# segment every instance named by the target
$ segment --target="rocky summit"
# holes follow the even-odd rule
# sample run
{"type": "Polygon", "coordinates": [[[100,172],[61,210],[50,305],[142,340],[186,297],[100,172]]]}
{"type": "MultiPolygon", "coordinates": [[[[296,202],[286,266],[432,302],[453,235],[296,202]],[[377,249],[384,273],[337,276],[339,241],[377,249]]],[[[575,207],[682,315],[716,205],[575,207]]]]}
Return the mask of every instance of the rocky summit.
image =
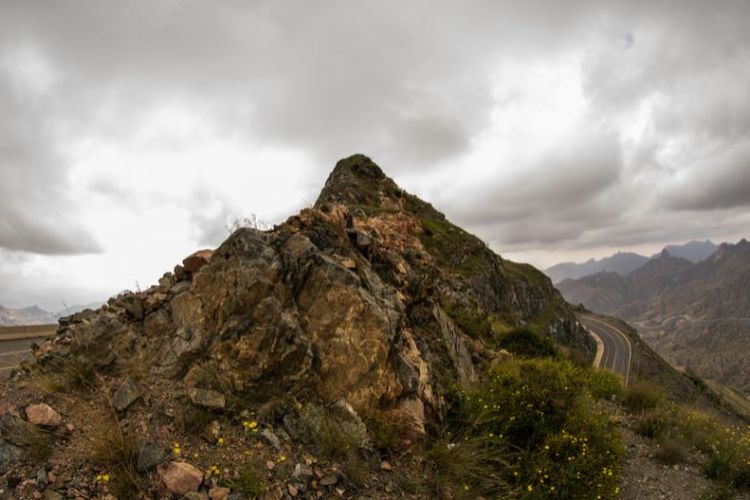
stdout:
{"type": "MultiPolygon", "coordinates": [[[[398,422],[395,439],[403,449],[440,432],[446,413],[446,393],[472,384],[481,372],[510,354],[498,347],[498,335],[524,326],[587,358],[593,358],[594,345],[549,279],[531,266],[502,259],[478,238],[450,223],[436,208],[403,190],[366,156],[354,155],[337,163],[315,204],[268,231],[241,227],[217,249],[196,252],[146,291],[120,294],[100,308],[62,318],[56,336],[35,347],[34,357],[1,386],[0,473],[4,484],[36,475],[39,450],[48,445],[48,461],[55,494],[94,496],[115,489],[115,474],[122,480],[129,463],[148,459],[147,471],[129,479],[118,491],[140,491],[139,495],[205,494],[221,486],[221,495],[251,495],[253,480],[263,484],[256,494],[274,498],[333,495],[347,496],[356,483],[380,497],[390,496],[374,476],[391,473],[388,461],[357,482],[351,470],[345,475],[336,454],[335,435],[356,436],[357,447],[375,454],[379,437],[374,424],[398,422]],[[110,463],[91,433],[108,434],[95,426],[98,418],[111,419],[104,427],[118,427],[110,448],[124,447],[125,460],[110,463]],[[52,433],[37,428],[28,416],[38,413],[64,430],[52,433]],[[240,457],[251,455],[259,461],[260,478],[239,467],[240,457]],[[328,422],[333,423],[333,436],[310,443],[328,422]],[[133,436],[133,450],[123,441],[133,436]]],[[[38,494],[36,481],[18,486],[19,496],[38,494]]]]}

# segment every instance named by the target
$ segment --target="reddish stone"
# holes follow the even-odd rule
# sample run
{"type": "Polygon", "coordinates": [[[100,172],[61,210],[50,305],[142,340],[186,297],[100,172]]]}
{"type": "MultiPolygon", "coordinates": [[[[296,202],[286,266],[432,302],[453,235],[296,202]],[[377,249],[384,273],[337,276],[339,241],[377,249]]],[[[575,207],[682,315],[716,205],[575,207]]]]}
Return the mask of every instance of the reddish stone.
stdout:
{"type": "Polygon", "coordinates": [[[62,424],[62,418],[56,411],[46,404],[41,403],[28,406],[25,410],[28,421],[35,425],[47,427],[56,427],[62,424]]]}
{"type": "Polygon", "coordinates": [[[200,270],[205,265],[209,263],[213,255],[213,250],[205,249],[196,252],[187,257],[183,261],[183,267],[188,273],[193,274],[200,270]]]}
{"type": "Polygon", "coordinates": [[[231,490],[225,487],[214,487],[209,490],[209,498],[212,500],[223,500],[230,494],[231,490]]]}
{"type": "Polygon", "coordinates": [[[202,472],[193,466],[185,462],[172,462],[165,468],[159,468],[158,473],[163,483],[171,493],[183,495],[189,492],[197,491],[203,480],[203,476],[202,472]]]}

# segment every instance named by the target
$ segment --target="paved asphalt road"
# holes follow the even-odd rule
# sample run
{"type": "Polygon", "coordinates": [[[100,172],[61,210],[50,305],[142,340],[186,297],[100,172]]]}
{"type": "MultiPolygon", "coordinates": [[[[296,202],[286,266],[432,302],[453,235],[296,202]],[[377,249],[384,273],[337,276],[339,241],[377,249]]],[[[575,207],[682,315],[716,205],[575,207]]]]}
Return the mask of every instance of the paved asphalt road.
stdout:
{"type": "Polygon", "coordinates": [[[22,339],[18,340],[2,341],[0,336],[0,378],[7,377],[13,367],[17,366],[24,357],[30,354],[30,347],[33,342],[40,339],[22,339]]]}
{"type": "Polygon", "coordinates": [[[603,351],[599,367],[608,369],[621,375],[625,386],[627,386],[629,377],[632,354],[632,348],[630,342],[624,333],[601,318],[589,315],[582,315],[578,317],[586,328],[601,339],[603,346],[603,351]]]}

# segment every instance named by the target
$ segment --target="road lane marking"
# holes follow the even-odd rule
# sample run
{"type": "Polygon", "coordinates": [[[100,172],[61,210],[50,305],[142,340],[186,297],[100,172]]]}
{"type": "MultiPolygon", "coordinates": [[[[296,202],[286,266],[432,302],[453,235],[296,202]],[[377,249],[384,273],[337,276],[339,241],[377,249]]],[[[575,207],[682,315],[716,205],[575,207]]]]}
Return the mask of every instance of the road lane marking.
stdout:
{"type": "Polygon", "coordinates": [[[5,356],[17,355],[19,354],[28,353],[31,351],[28,349],[24,349],[26,350],[21,350],[4,352],[0,353],[0,357],[5,356]]]}

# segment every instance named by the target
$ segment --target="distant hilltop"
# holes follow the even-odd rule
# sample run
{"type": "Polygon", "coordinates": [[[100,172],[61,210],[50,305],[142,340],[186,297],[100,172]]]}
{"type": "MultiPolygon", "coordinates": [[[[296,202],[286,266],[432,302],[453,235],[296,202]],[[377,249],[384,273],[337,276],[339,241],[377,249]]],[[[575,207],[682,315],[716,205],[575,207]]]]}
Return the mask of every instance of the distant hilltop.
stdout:
{"type": "Polygon", "coordinates": [[[59,318],[85,310],[98,308],[102,303],[98,302],[84,305],[77,305],[68,307],[61,311],[54,313],[41,308],[36,305],[24,308],[8,308],[0,305],[0,327],[5,326],[35,325],[50,324],[57,323],[59,318]]]}
{"type": "Polygon", "coordinates": [[[668,245],[660,252],[650,257],[630,252],[619,252],[599,260],[591,259],[583,263],[575,263],[569,262],[557,264],[545,270],[545,274],[551,278],[554,283],[559,283],[567,279],[577,279],[601,272],[613,272],[624,276],[640,268],[652,259],[665,252],[674,257],[682,258],[695,263],[705,260],[715,252],[719,247],[709,240],[704,241],[690,241],[681,245],[668,245]]]}

